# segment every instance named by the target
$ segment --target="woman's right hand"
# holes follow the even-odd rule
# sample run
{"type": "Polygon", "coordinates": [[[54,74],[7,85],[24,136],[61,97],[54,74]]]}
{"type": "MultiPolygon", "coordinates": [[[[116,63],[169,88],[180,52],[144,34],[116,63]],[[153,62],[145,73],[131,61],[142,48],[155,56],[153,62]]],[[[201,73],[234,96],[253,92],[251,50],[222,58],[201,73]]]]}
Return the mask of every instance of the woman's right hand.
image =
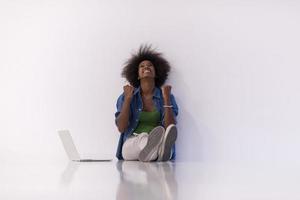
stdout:
{"type": "Polygon", "coordinates": [[[127,85],[123,86],[123,87],[125,98],[131,100],[133,96],[134,87],[130,85],[127,85]]]}

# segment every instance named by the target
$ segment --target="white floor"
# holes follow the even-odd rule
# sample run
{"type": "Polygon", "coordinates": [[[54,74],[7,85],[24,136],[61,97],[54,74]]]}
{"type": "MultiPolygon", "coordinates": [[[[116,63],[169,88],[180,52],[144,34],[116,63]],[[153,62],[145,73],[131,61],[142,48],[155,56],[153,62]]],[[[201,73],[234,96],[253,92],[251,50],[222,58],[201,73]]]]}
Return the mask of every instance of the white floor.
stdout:
{"type": "Polygon", "coordinates": [[[71,200],[84,199],[106,200],[115,199],[128,200],[141,199],[168,199],[235,200],[260,200],[264,199],[269,200],[289,200],[300,199],[300,165],[274,164],[250,163],[213,164],[194,162],[173,162],[157,163],[126,162],[116,161],[102,163],[77,163],[73,162],[59,163],[47,163],[29,162],[8,164],[2,163],[0,167],[0,200],[21,199],[29,199],[33,200],[42,199],[73,199],[71,200]]]}

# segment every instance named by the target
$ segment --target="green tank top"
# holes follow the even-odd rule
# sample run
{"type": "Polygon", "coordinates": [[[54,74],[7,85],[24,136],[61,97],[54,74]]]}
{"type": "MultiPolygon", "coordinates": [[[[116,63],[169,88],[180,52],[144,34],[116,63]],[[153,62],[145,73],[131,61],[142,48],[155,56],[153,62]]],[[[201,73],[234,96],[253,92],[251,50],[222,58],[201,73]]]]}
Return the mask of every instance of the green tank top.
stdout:
{"type": "Polygon", "coordinates": [[[148,133],[155,127],[159,125],[160,115],[160,114],[155,107],[154,111],[149,112],[143,111],[140,113],[139,120],[138,124],[136,128],[133,132],[138,134],[143,132],[147,132],[148,133]]]}

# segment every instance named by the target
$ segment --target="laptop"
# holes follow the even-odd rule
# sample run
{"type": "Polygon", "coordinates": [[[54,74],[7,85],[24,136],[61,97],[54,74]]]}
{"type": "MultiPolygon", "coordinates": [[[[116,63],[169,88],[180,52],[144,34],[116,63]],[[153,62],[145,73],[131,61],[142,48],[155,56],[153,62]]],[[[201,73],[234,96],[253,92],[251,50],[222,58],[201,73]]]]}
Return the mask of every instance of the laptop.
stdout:
{"type": "Polygon", "coordinates": [[[58,133],[63,145],[66,152],[70,160],[80,162],[105,162],[112,161],[112,159],[108,157],[98,158],[88,158],[90,157],[85,158],[81,158],[80,154],[78,152],[76,147],[74,143],[71,135],[69,130],[58,130],[58,133]]]}

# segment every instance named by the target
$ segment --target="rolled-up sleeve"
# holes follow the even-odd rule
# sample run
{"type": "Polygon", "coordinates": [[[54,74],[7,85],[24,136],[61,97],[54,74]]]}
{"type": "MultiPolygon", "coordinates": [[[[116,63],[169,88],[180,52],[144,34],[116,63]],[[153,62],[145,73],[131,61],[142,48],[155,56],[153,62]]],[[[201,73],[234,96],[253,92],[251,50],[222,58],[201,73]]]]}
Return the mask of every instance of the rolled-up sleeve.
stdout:
{"type": "Polygon", "coordinates": [[[117,126],[117,119],[121,111],[124,100],[124,94],[122,94],[118,97],[116,105],[117,111],[115,113],[115,123],[117,126]]]}

